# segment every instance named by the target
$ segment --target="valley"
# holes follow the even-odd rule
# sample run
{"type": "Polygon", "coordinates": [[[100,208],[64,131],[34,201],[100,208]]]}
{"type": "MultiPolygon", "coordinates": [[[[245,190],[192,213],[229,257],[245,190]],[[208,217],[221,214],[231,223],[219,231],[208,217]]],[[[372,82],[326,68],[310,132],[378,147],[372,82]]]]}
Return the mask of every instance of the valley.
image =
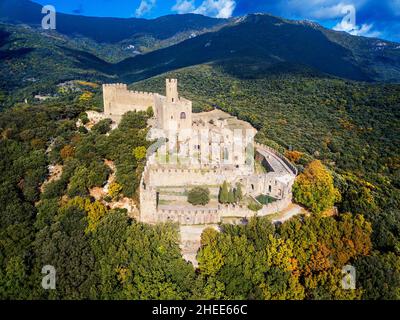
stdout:
{"type": "MultiPolygon", "coordinates": [[[[0,206],[0,299],[147,300],[169,299],[256,300],[340,300],[399,299],[400,273],[400,44],[375,38],[369,38],[327,29],[316,23],[284,19],[265,13],[222,19],[193,14],[169,15],[153,19],[131,18],[102,18],[60,14],[57,30],[41,30],[40,5],[29,1],[0,0],[0,206]],[[152,147],[149,132],[156,122],[156,108],[148,108],[147,93],[139,110],[116,115],[119,121],[113,122],[101,113],[112,110],[104,102],[102,84],[128,83],[124,90],[165,94],[165,78],[178,80],[179,94],[192,102],[191,116],[204,126],[200,120],[208,114],[217,115],[207,124],[214,126],[228,118],[246,122],[257,130],[255,141],[273,154],[280,154],[293,163],[297,175],[293,187],[293,203],[266,216],[248,217],[239,223],[237,217],[211,221],[209,225],[178,225],[179,220],[149,223],[140,219],[141,182],[148,168],[146,154],[152,147]],[[53,264],[59,276],[57,290],[47,291],[40,287],[42,265],[53,264]],[[357,269],[357,290],[346,290],[341,286],[342,268],[350,264],[357,269]]],[[[233,183],[225,188],[222,180],[217,183],[200,172],[189,182],[189,170],[175,175],[156,170],[152,178],[162,182],[155,190],[157,204],[167,217],[171,210],[189,207],[189,192],[199,186],[209,190],[207,209],[244,205],[246,210],[259,211],[259,204],[272,208],[278,197],[255,194],[256,202],[240,200],[231,174],[224,178],[233,183]],[[171,180],[183,180],[186,187],[171,180]]],[[[269,169],[259,160],[254,168],[257,175],[268,175],[269,169]]],[[[190,114],[182,110],[182,122],[190,114]]],[[[146,210],[150,216],[157,211],[146,210]]],[[[197,206],[190,202],[190,210],[197,206]]]]}

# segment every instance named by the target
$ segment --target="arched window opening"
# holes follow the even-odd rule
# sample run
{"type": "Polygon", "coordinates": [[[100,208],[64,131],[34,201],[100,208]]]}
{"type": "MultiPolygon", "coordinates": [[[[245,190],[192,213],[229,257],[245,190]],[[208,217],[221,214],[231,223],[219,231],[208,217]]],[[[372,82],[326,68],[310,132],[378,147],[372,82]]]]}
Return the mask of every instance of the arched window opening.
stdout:
{"type": "Polygon", "coordinates": [[[180,117],[180,119],[186,119],[186,113],[185,112],[181,112],[180,117]]]}
{"type": "Polygon", "coordinates": [[[229,155],[228,148],[225,148],[224,151],[224,160],[229,160],[229,155]]]}

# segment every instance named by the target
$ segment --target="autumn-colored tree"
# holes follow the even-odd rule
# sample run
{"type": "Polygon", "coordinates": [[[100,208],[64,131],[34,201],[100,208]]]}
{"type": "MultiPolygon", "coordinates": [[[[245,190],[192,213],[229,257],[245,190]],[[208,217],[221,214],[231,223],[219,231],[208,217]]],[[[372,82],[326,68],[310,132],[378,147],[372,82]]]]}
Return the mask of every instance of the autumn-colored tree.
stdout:
{"type": "Polygon", "coordinates": [[[120,194],[122,190],[122,186],[119,184],[115,182],[114,182],[110,184],[108,193],[110,197],[115,198],[120,194]]]}
{"type": "Polygon", "coordinates": [[[65,160],[74,156],[75,152],[75,151],[74,147],[70,145],[66,145],[61,149],[60,154],[62,159],[65,160]]]}
{"type": "Polygon", "coordinates": [[[31,146],[35,149],[41,149],[45,148],[46,144],[42,139],[41,139],[36,138],[31,140],[31,146]]]}
{"type": "Polygon", "coordinates": [[[294,151],[286,151],[285,154],[286,158],[292,162],[297,163],[301,158],[303,154],[303,153],[298,151],[292,150],[294,151]]]}
{"type": "Polygon", "coordinates": [[[204,229],[201,235],[201,245],[203,246],[213,244],[214,245],[218,235],[218,231],[213,228],[209,227],[205,229],[204,229]]]}
{"type": "Polygon", "coordinates": [[[209,245],[202,247],[198,254],[197,259],[199,263],[199,268],[204,276],[213,276],[220,270],[224,263],[223,261],[223,257],[219,249],[214,245],[209,245]]]}
{"type": "Polygon", "coordinates": [[[313,213],[319,213],[333,206],[335,202],[340,199],[340,192],[334,187],[332,175],[330,173],[318,159],[310,163],[305,169],[303,173],[298,176],[293,186],[293,195],[296,202],[305,206],[313,213]]]}
{"type": "Polygon", "coordinates": [[[145,158],[146,156],[147,148],[143,146],[139,146],[139,147],[134,148],[133,153],[134,157],[139,161],[145,158]]]}
{"type": "Polygon", "coordinates": [[[305,295],[303,286],[300,284],[299,279],[298,263],[293,251],[295,245],[293,241],[277,238],[270,234],[269,237],[269,244],[266,249],[266,262],[268,269],[264,283],[260,286],[263,291],[264,297],[266,299],[282,300],[285,299],[303,299],[305,295]]]}
{"type": "Polygon", "coordinates": [[[97,201],[96,201],[92,203],[87,203],[85,207],[85,210],[87,214],[88,220],[88,225],[86,229],[86,232],[92,232],[96,230],[98,225],[100,221],[107,213],[107,209],[101,202],[97,201]]]}
{"type": "Polygon", "coordinates": [[[88,91],[86,91],[79,97],[79,101],[82,102],[86,102],[90,101],[93,97],[93,93],[88,91]]]}
{"type": "Polygon", "coordinates": [[[87,233],[95,231],[100,221],[108,212],[106,207],[99,201],[91,202],[89,198],[75,197],[67,202],[62,208],[64,211],[71,207],[75,207],[86,212],[88,224],[86,230],[87,233]]]}

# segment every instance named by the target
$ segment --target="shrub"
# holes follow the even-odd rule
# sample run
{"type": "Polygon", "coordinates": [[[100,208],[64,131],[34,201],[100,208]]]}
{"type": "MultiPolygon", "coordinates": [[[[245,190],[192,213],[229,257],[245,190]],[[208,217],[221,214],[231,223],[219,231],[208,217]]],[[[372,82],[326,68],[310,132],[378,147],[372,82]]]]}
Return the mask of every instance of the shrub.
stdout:
{"type": "Polygon", "coordinates": [[[193,205],[205,205],[209,203],[210,199],[210,192],[208,188],[198,187],[196,187],[189,191],[188,196],[188,202],[192,204],[193,205]]]}
{"type": "Polygon", "coordinates": [[[248,205],[248,209],[252,211],[256,212],[262,209],[262,205],[259,204],[255,202],[250,202],[248,205]]]}
{"type": "Polygon", "coordinates": [[[105,134],[111,130],[111,126],[112,120],[110,119],[105,119],[100,121],[92,127],[92,131],[102,134],[105,134]]]}
{"type": "Polygon", "coordinates": [[[74,147],[70,145],[65,145],[60,152],[61,158],[64,160],[74,157],[75,153],[75,151],[74,147]]]}
{"type": "Polygon", "coordinates": [[[120,194],[122,190],[122,186],[115,182],[114,182],[110,184],[108,194],[111,198],[115,198],[120,194]]]}
{"type": "Polygon", "coordinates": [[[286,151],[285,154],[286,158],[290,161],[294,163],[296,163],[302,158],[303,154],[303,153],[293,150],[295,151],[286,151]]]}
{"type": "Polygon", "coordinates": [[[133,151],[133,154],[136,159],[137,160],[139,161],[145,158],[146,156],[147,148],[143,146],[138,146],[140,147],[136,147],[133,151]]]}
{"type": "Polygon", "coordinates": [[[82,112],[79,116],[79,118],[82,122],[84,125],[88,123],[89,121],[89,120],[88,116],[86,112],[82,112]]]}

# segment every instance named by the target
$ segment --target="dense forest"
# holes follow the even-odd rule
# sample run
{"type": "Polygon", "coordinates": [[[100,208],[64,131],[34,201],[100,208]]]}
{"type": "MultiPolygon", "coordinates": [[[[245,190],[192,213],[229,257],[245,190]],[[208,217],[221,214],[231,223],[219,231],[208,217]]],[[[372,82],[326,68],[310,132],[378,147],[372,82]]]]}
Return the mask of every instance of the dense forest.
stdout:
{"type": "Polygon", "coordinates": [[[103,186],[111,173],[104,160],[114,161],[116,168],[116,180],[109,194],[110,199],[123,195],[137,200],[137,189],[145,160],[142,152],[151,144],[146,139],[148,118],[152,116],[151,111],[126,114],[117,129],[111,130],[109,121],[101,121],[89,131],[76,123],[87,121],[85,110],[101,110],[101,91],[99,86],[82,81],[76,84],[79,90],[58,92],[57,96],[40,103],[13,103],[13,107],[0,112],[0,206],[0,299],[400,299],[400,180],[399,135],[400,89],[398,85],[368,84],[303,74],[236,78],[224,68],[206,65],[175,72],[134,84],[134,88],[148,91],[163,92],[165,77],[174,76],[179,79],[181,95],[193,100],[195,111],[219,108],[253,124],[259,131],[256,139],[284,153],[298,166],[300,174],[294,190],[296,200],[313,212],[308,216],[298,216],[282,224],[272,225],[270,218],[254,218],[242,225],[220,225],[221,232],[206,228],[197,257],[200,266],[196,269],[182,258],[179,246],[179,228],[176,224],[145,225],[128,216],[126,210],[114,209],[92,198],[90,189],[103,186]],[[357,271],[357,290],[344,290],[341,285],[343,265],[353,265],[357,271]],[[57,271],[57,290],[43,290],[41,268],[46,265],[53,265],[57,271]],[[59,179],[45,183],[49,165],[60,165],[63,169],[59,179]],[[338,208],[339,215],[327,215],[325,210],[333,204],[338,208]],[[307,179],[314,179],[311,188],[307,179]]]}

